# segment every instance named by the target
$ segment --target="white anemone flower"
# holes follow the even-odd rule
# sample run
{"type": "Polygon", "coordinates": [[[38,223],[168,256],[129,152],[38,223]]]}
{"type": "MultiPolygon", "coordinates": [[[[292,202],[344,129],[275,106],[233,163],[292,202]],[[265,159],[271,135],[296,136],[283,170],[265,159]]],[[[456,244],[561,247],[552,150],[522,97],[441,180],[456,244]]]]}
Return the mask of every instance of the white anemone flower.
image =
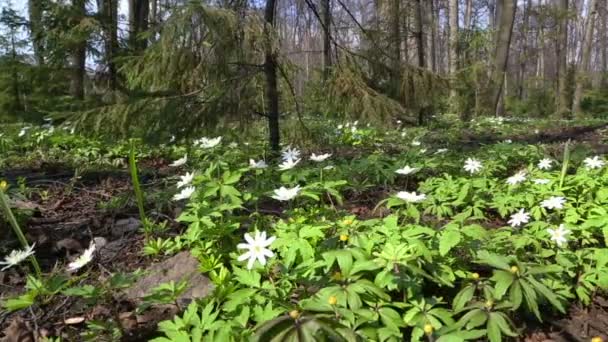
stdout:
{"type": "Polygon", "coordinates": [[[237,260],[240,261],[248,260],[247,267],[248,269],[252,269],[255,262],[257,260],[264,266],[266,263],[266,257],[273,257],[274,253],[268,248],[274,241],[277,238],[273,236],[266,238],[266,232],[256,232],[254,239],[248,232],[243,236],[247,243],[242,243],[237,245],[237,249],[246,249],[247,251],[243,254],[239,256],[237,260]]]}
{"type": "Polygon", "coordinates": [[[183,155],[185,156],[181,158],[176,160],[172,163],[171,162],[170,166],[175,167],[177,167],[185,165],[187,162],[187,155],[183,155]]]}
{"type": "Polygon", "coordinates": [[[90,246],[83,252],[83,254],[76,258],[73,262],[69,263],[67,267],[68,271],[72,272],[77,270],[81,268],[87,264],[92,261],[96,247],[95,243],[91,242],[90,246]]]}
{"type": "Polygon", "coordinates": [[[476,159],[472,158],[468,158],[465,162],[464,169],[472,174],[478,172],[482,169],[482,165],[480,161],[476,159]]]}
{"type": "Polygon", "coordinates": [[[564,197],[553,196],[548,199],[542,201],[540,205],[542,207],[549,209],[562,209],[564,204],[566,201],[564,197]]]}
{"type": "Polygon", "coordinates": [[[279,169],[283,171],[291,169],[297,165],[301,160],[301,159],[294,160],[292,159],[288,159],[279,164],[279,169]]]}
{"type": "Polygon", "coordinates": [[[533,183],[535,184],[542,185],[547,184],[551,181],[548,179],[542,179],[536,178],[538,179],[533,179],[533,183]]]}
{"type": "Polygon", "coordinates": [[[548,228],[547,231],[550,235],[550,239],[553,241],[560,247],[567,242],[566,234],[567,235],[571,233],[567,228],[566,230],[564,226],[565,225],[561,224],[560,225],[557,229],[552,229],[548,228]]]}
{"type": "Polygon", "coordinates": [[[288,201],[296,197],[298,194],[300,190],[300,186],[298,185],[297,187],[291,188],[280,187],[279,189],[275,189],[274,191],[274,195],[270,196],[273,198],[280,201],[288,201]]]}
{"type": "Polygon", "coordinates": [[[323,170],[333,170],[335,167],[332,165],[328,165],[324,167],[323,166],[323,170]]]}
{"type": "Polygon", "coordinates": [[[208,138],[204,137],[195,142],[195,145],[197,145],[202,148],[209,149],[214,147],[220,144],[222,138],[220,135],[219,137],[213,138],[208,138]]]}
{"type": "Polygon", "coordinates": [[[506,180],[506,183],[510,185],[515,185],[524,182],[526,179],[526,172],[524,171],[519,171],[514,175],[510,177],[506,180]]]}
{"type": "Polygon", "coordinates": [[[178,201],[186,199],[189,199],[195,191],[195,187],[191,186],[182,189],[180,193],[174,195],[173,198],[174,201],[178,201]]]}
{"type": "Polygon", "coordinates": [[[421,144],[422,143],[418,140],[413,140],[415,141],[412,141],[411,145],[414,146],[420,146],[421,144]]]}
{"type": "Polygon", "coordinates": [[[293,161],[299,159],[301,152],[296,148],[292,148],[289,146],[282,151],[282,160],[285,161],[289,161],[289,160],[293,161]]]}
{"type": "Polygon", "coordinates": [[[440,154],[445,153],[449,150],[446,148],[441,148],[437,150],[434,154],[440,154]]]}
{"type": "Polygon", "coordinates": [[[395,173],[402,175],[407,175],[415,172],[418,171],[418,168],[413,168],[408,165],[407,165],[402,168],[395,171],[395,173]]]}
{"type": "Polygon", "coordinates": [[[516,227],[520,226],[520,225],[528,223],[530,218],[530,214],[525,211],[524,209],[520,209],[519,211],[514,214],[510,216],[510,220],[508,222],[511,226],[516,227]]]}
{"type": "Polygon", "coordinates": [[[310,155],[310,160],[317,162],[322,162],[329,158],[333,154],[327,154],[329,153],[318,155],[317,155],[314,153],[312,153],[311,157],[310,155]]]}
{"type": "Polygon", "coordinates": [[[416,194],[418,193],[414,192],[401,191],[396,194],[396,197],[407,202],[414,203],[422,201],[426,199],[426,195],[421,193],[422,194],[416,194]]]}
{"type": "Polygon", "coordinates": [[[23,136],[28,132],[26,131],[30,129],[30,127],[23,127],[20,131],[18,135],[18,137],[23,137],[23,136]]]}
{"type": "Polygon", "coordinates": [[[180,177],[180,181],[178,181],[177,186],[177,188],[180,188],[184,186],[188,185],[192,182],[194,177],[194,173],[186,173],[185,175],[181,176],[180,177]]]}
{"type": "Polygon", "coordinates": [[[254,159],[250,159],[249,162],[250,167],[254,169],[263,169],[268,167],[267,163],[262,159],[256,162],[254,159]]]}
{"type": "Polygon", "coordinates": [[[587,169],[591,169],[602,168],[605,164],[605,162],[603,160],[599,159],[599,156],[595,156],[592,158],[586,158],[584,161],[584,163],[587,169]]]}
{"type": "Polygon", "coordinates": [[[553,161],[551,159],[547,158],[542,158],[544,159],[540,160],[537,166],[539,169],[543,170],[547,170],[551,169],[553,161]]]}
{"type": "Polygon", "coordinates": [[[7,265],[0,270],[3,271],[22,262],[23,261],[34,254],[33,248],[34,248],[35,243],[24,250],[13,250],[9,255],[5,256],[4,261],[0,261],[0,265],[7,265]]]}

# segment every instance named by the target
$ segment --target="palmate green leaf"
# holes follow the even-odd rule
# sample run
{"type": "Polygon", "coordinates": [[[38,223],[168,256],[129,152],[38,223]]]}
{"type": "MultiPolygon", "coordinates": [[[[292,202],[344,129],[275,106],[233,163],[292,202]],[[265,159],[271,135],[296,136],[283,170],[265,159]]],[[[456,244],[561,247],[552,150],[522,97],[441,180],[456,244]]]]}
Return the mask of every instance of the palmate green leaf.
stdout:
{"type": "Polygon", "coordinates": [[[500,312],[491,312],[489,317],[488,322],[495,322],[498,326],[503,335],[507,335],[511,337],[517,337],[518,333],[512,330],[512,323],[504,313],[500,312]]]}
{"type": "Polygon", "coordinates": [[[29,307],[34,304],[37,296],[34,292],[28,292],[15,298],[8,299],[3,302],[2,305],[7,311],[14,311],[22,309],[29,307]]]}
{"type": "Polygon", "coordinates": [[[484,329],[480,329],[476,330],[472,330],[455,332],[440,336],[435,342],[449,342],[454,341],[454,342],[458,341],[475,340],[481,339],[487,335],[487,331],[484,329]]]}
{"type": "Polygon", "coordinates": [[[496,299],[501,299],[516,278],[514,274],[508,271],[496,270],[493,275],[490,279],[495,282],[495,289],[494,294],[496,297],[496,299]]]}
{"type": "Polygon", "coordinates": [[[394,330],[398,331],[400,327],[405,327],[406,325],[397,311],[391,308],[387,307],[383,307],[378,310],[378,312],[381,320],[383,324],[389,327],[394,330]]]}
{"type": "Polygon", "coordinates": [[[527,279],[537,291],[541,293],[550,303],[562,313],[566,312],[564,307],[556,293],[552,291],[539,281],[531,277],[527,278],[527,279]]]}
{"type": "Polygon", "coordinates": [[[488,319],[487,328],[487,332],[489,341],[492,342],[501,342],[502,340],[502,335],[500,327],[497,321],[492,319],[491,315],[488,319]]]}
{"type": "Polygon", "coordinates": [[[528,308],[532,311],[539,320],[542,321],[538,307],[538,302],[536,292],[528,282],[524,279],[519,279],[520,284],[522,289],[523,289],[524,299],[528,308]]]}
{"type": "Polygon", "coordinates": [[[518,309],[519,308],[521,304],[523,299],[523,295],[521,287],[519,281],[515,281],[509,290],[509,300],[512,305],[514,310],[518,309]]]}
{"type": "Polygon", "coordinates": [[[224,303],[223,307],[225,311],[230,312],[234,311],[240,305],[246,303],[251,299],[253,295],[257,293],[258,289],[244,288],[246,289],[241,289],[234,292],[228,295],[228,300],[224,303]]]}
{"type": "Polygon", "coordinates": [[[452,304],[454,311],[458,311],[465,307],[469,301],[473,298],[475,291],[475,286],[471,284],[467,286],[457,293],[457,294],[454,298],[452,304]]]}
{"type": "Polygon", "coordinates": [[[461,241],[462,235],[458,230],[451,229],[443,232],[443,233],[439,238],[439,252],[441,256],[444,256],[454,247],[461,241]]]}
{"type": "Polygon", "coordinates": [[[478,252],[477,256],[478,260],[475,262],[489,265],[496,268],[504,270],[509,270],[510,268],[509,262],[508,258],[483,250],[478,252]]]}
{"type": "Polygon", "coordinates": [[[245,270],[234,267],[233,271],[236,280],[241,284],[255,288],[259,288],[261,285],[261,276],[258,272],[249,270],[245,270]]]}

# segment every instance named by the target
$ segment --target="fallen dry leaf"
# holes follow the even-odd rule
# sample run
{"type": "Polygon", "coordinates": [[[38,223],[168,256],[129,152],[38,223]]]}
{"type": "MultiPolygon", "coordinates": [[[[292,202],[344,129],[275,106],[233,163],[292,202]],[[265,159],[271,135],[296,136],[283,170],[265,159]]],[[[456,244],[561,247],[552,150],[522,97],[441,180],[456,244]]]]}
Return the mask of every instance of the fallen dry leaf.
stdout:
{"type": "Polygon", "coordinates": [[[64,320],[64,322],[66,325],[70,325],[79,324],[85,321],[85,318],[83,317],[72,317],[64,320]]]}

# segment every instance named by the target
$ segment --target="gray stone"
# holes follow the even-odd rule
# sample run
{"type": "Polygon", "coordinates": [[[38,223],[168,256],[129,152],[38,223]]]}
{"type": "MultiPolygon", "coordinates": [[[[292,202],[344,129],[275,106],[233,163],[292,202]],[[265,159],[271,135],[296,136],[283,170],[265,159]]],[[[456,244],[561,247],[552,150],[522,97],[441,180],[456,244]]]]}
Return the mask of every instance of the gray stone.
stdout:
{"type": "Polygon", "coordinates": [[[135,218],[129,218],[125,219],[121,219],[116,221],[112,227],[111,232],[112,236],[117,237],[121,237],[128,233],[134,232],[138,230],[142,226],[141,221],[135,218]]]}
{"type": "Polygon", "coordinates": [[[153,265],[144,271],[144,275],[131,287],[125,291],[127,299],[138,302],[142,298],[150,293],[152,289],[164,283],[168,283],[172,281],[177,283],[183,280],[188,281],[188,287],[178,299],[179,303],[188,303],[195,299],[208,296],[213,290],[214,286],[209,279],[199,272],[199,261],[186,250],[168,259],[153,265]]]}

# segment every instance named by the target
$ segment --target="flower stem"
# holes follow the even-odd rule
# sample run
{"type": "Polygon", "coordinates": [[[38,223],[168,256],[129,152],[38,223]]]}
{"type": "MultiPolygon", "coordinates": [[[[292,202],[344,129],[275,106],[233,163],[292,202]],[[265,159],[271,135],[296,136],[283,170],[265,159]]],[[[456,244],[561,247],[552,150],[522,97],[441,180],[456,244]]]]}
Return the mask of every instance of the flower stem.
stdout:
{"type": "MultiPolygon", "coordinates": [[[[29,244],[18,223],[8,203],[8,199],[5,194],[3,189],[0,189],[0,205],[6,217],[14,231],[14,232],[21,244],[24,249],[29,248],[29,244]]],[[[29,259],[35,271],[37,277],[41,279],[41,270],[36,258],[33,255],[29,257],[29,259]]]]}

